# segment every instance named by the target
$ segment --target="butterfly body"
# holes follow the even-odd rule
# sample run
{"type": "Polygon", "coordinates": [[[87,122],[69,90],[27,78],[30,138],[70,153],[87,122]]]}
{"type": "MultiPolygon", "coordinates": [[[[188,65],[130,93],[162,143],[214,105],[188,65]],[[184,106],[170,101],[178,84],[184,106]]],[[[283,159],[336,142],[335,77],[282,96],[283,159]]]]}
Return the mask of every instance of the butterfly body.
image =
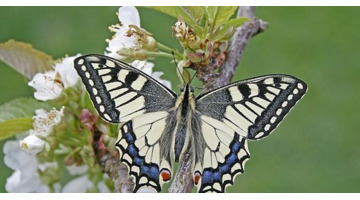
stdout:
{"type": "Polygon", "coordinates": [[[134,178],[136,192],[143,187],[152,188],[159,192],[163,183],[170,181],[172,174],[172,163],[181,161],[185,151],[193,152],[193,178],[199,192],[225,192],[226,187],[233,184],[236,175],[244,172],[244,165],[250,156],[247,144],[247,140],[259,140],[269,135],[278,125],[289,111],[305,93],[307,88],[306,84],[297,78],[287,75],[268,75],[236,82],[195,97],[192,86],[185,84],[178,96],[173,92],[143,72],[126,64],[111,58],[99,55],[89,55],[80,57],[75,60],[75,67],[83,81],[95,107],[103,119],[111,123],[123,123],[119,130],[119,135],[116,145],[120,154],[120,160],[128,166],[130,175],[134,178]]]}

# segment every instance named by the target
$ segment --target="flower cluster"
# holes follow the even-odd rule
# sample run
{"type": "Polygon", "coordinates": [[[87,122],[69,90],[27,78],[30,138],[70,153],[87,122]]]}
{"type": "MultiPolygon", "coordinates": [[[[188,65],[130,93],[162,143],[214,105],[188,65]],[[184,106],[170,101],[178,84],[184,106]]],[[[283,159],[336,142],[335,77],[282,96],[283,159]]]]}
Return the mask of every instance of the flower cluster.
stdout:
{"type": "MultiPolygon", "coordinates": [[[[103,151],[112,156],[118,155],[114,145],[117,137],[114,125],[104,123],[93,113],[91,101],[86,93],[84,85],[80,83],[78,74],[74,68],[74,60],[82,54],[63,58],[57,62],[46,72],[36,73],[28,83],[29,87],[35,88],[34,97],[40,105],[47,105],[40,109],[34,106],[31,111],[26,117],[28,124],[23,130],[28,130],[16,135],[16,140],[8,140],[4,146],[4,163],[15,172],[7,179],[6,190],[10,192],[110,192],[110,188],[114,186],[109,177],[103,173],[98,161],[99,156],[103,151]],[[71,179],[63,185],[62,174],[70,175],[71,179]]],[[[243,23],[245,19],[230,19],[238,7],[231,7],[220,9],[216,7],[194,7],[190,9],[182,7],[172,7],[170,12],[162,8],[153,8],[179,19],[172,28],[174,37],[178,40],[183,48],[182,53],[157,41],[152,33],[141,27],[139,13],[135,7],[121,7],[118,11],[119,24],[111,25],[108,29],[115,34],[112,38],[106,40],[108,45],[104,52],[105,55],[124,61],[142,71],[167,87],[171,89],[171,82],[161,78],[163,71],[153,71],[154,65],[150,60],[159,57],[164,57],[178,62],[178,70],[174,70],[182,81],[190,82],[190,74],[187,70],[196,69],[196,75],[211,71],[216,75],[216,67],[219,67],[225,58],[227,47],[227,41],[232,35],[236,27],[243,23]]],[[[25,117],[21,115],[17,118],[25,117]]],[[[142,192],[147,192],[145,188],[142,192]]]]}
{"type": "MultiPolygon", "coordinates": [[[[85,109],[90,106],[84,103],[83,98],[85,91],[84,86],[79,83],[79,77],[74,67],[73,61],[81,54],[64,58],[55,63],[50,71],[35,74],[28,85],[35,89],[34,98],[57,108],[49,109],[36,109],[33,118],[33,125],[32,129],[16,135],[16,140],[10,140],[5,143],[3,151],[5,155],[4,160],[5,164],[15,172],[8,178],[5,187],[8,192],[110,192],[109,188],[108,177],[102,173],[99,167],[94,165],[93,135],[95,131],[100,131],[103,139],[98,144],[107,150],[109,144],[113,144],[112,140],[116,138],[109,133],[109,127],[102,122],[96,122],[100,118],[95,118],[90,110],[85,109]],[[64,185],[60,185],[61,173],[66,173],[74,177],[64,185]],[[60,168],[60,161],[65,164],[66,172],[60,168]],[[74,121],[80,118],[80,124],[74,121]]],[[[108,43],[105,54],[112,57],[126,61],[131,65],[141,70],[171,89],[171,83],[161,78],[163,72],[153,71],[154,64],[145,60],[149,57],[148,52],[157,52],[157,43],[150,33],[140,27],[139,13],[135,7],[120,7],[118,14],[121,25],[111,25],[110,30],[116,33],[108,43]]]]}

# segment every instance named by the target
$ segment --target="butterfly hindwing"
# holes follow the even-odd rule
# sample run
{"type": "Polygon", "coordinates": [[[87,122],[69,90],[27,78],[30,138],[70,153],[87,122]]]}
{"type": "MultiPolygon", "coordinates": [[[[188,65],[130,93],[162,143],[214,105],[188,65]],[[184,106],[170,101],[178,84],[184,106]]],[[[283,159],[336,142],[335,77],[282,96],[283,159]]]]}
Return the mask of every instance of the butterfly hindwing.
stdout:
{"type": "Polygon", "coordinates": [[[201,133],[194,139],[194,147],[196,151],[194,160],[195,164],[194,173],[194,182],[195,182],[199,192],[225,192],[225,190],[228,185],[232,185],[236,176],[244,171],[244,166],[246,162],[250,157],[246,138],[245,138],[238,134],[224,123],[216,119],[203,115],[197,115],[195,119],[199,119],[199,123],[200,130],[196,130],[196,126],[193,126],[193,132],[201,133]]]}
{"type": "Polygon", "coordinates": [[[135,117],[147,112],[152,112],[169,109],[173,106],[176,96],[177,95],[167,88],[145,73],[127,64],[109,57],[98,55],[85,55],[77,58],[74,62],[75,64],[75,68],[82,79],[93,103],[100,116],[105,120],[112,123],[126,122],[135,117]]]}
{"type": "Polygon", "coordinates": [[[120,128],[118,140],[116,146],[120,153],[120,160],[127,165],[131,176],[134,178],[135,185],[134,192],[138,191],[140,188],[145,187],[151,188],[159,192],[163,183],[170,180],[172,172],[171,157],[170,152],[171,148],[169,145],[171,144],[172,134],[171,127],[167,126],[167,125],[173,116],[172,112],[160,111],[158,112],[153,112],[145,114],[135,118],[132,120],[127,122],[120,128]]]}
{"type": "Polygon", "coordinates": [[[257,140],[267,136],[274,130],[294,105],[300,100],[307,90],[306,84],[300,80],[288,75],[269,75],[233,83],[201,95],[197,97],[197,110],[203,114],[214,118],[226,124],[239,134],[249,139],[257,140]]]}

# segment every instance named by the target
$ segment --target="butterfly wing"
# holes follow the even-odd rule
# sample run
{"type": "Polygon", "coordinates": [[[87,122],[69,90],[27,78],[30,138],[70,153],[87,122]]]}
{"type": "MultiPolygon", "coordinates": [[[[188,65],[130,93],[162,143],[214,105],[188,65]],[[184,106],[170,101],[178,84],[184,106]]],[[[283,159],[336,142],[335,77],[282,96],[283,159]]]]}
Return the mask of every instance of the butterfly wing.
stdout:
{"type": "Polygon", "coordinates": [[[101,117],[108,122],[115,123],[125,122],[144,113],[167,110],[173,107],[177,95],[154,79],[140,70],[118,60],[102,55],[85,55],[74,60],[75,67],[85,86],[96,109],[101,117]]]}
{"type": "Polygon", "coordinates": [[[131,176],[134,178],[135,186],[135,192],[144,187],[149,187],[159,191],[161,190],[161,185],[170,179],[172,171],[170,154],[171,148],[172,131],[174,127],[175,116],[171,110],[174,106],[176,95],[170,90],[145,73],[127,64],[109,57],[98,55],[86,55],[78,58],[74,61],[76,70],[84,83],[94,105],[100,116],[105,120],[112,123],[118,123],[125,122],[120,129],[116,146],[120,154],[120,160],[127,165],[131,176]]]}
{"type": "Polygon", "coordinates": [[[294,105],[300,100],[307,90],[306,84],[302,81],[294,77],[287,75],[268,75],[233,83],[201,95],[197,97],[196,108],[198,113],[199,125],[198,131],[203,134],[194,139],[194,146],[202,146],[196,150],[195,167],[194,179],[199,181],[198,186],[199,192],[224,192],[226,185],[232,184],[236,175],[243,172],[245,162],[250,156],[246,142],[247,139],[254,140],[259,140],[269,135],[279,124],[294,105]]]}
{"type": "Polygon", "coordinates": [[[171,145],[175,123],[173,123],[175,116],[173,111],[168,112],[164,111],[158,111],[144,114],[135,118],[132,120],[125,123],[119,130],[119,137],[116,146],[120,153],[120,160],[127,165],[131,176],[134,178],[135,185],[134,192],[136,192],[141,188],[145,187],[154,189],[160,193],[162,184],[170,180],[172,175],[171,154],[171,145]]]}
{"type": "Polygon", "coordinates": [[[247,141],[246,138],[238,134],[224,123],[214,118],[203,115],[198,112],[194,118],[197,122],[194,123],[192,127],[194,145],[193,146],[195,154],[194,159],[195,166],[194,169],[194,182],[198,188],[198,192],[225,192],[226,186],[233,184],[236,175],[243,172],[245,163],[250,157],[247,145],[247,141]]]}

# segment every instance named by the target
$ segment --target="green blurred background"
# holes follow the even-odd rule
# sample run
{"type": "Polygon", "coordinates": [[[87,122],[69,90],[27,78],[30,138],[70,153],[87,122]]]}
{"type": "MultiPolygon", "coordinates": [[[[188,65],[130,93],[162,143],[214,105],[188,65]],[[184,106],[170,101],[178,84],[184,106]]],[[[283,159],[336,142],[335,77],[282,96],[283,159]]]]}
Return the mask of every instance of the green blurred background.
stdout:
{"type": "MultiPolygon", "coordinates": [[[[255,15],[270,23],[268,30],[252,39],[247,47],[233,81],[260,75],[275,73],[284,73],[293,75],[305,81],[309,87],[308,93],[292,111],[276,131],[269,137],[261,141],[248,143],[252,157],[246,165],[245,174],[238,176],[234,186],[228,188],[228,192],[360,192],[360,132],[359,102],[360,70],[359,62],[360,54],[360,28],[358,20],[360,19],[360,8],[356,7],[259,7],[255,15]]],[[[102,53],[107,45],[105,39],[113,35],[106,29],[109,25],[119,23],[115,14],[118,8],[114,7],[0,7],[0,43],[11,39],[31,43],[36,48],[58,58],[66,54],[73,55],[77,53],[102,53]]],[[[142,26],[153,34],[158,41],[174,48],[179,48],[178,42],[171,36],[171,27],[176,19],[146,8],[139,8],[142,26]]],[[[1,61],[0,66],[0,104],[18,97],[29,97],[33,95],[33,90],[27,86],[27,81],[1,61]]],[[[173,66],[168,59],[156,59],[156,69],[166,72],[163,77],[172,81],[174,90],[179,91],[176,87],[179,83],[173,66]]],[[[1,150],[0,155],[0,192],[5,192],[4,186],[6,179],[13,172],[3,164],[3,154],[1,150]]],[[[0,148],[2,149],[4,142],[0,142],[0,148]]]]}

